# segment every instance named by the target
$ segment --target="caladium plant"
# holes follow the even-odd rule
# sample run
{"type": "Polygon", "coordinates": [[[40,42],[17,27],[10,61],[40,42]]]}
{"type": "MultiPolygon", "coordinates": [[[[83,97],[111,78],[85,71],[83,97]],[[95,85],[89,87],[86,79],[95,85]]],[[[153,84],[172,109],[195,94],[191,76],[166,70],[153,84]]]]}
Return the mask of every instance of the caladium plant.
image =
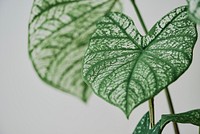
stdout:
{"type": "MultiPolygon", "coordinates": [[[[146,34],[143,36],[139,33],[132,19],[121,12],[124,1],[116,0],[34,0],[29,23],[29,45],[28,49],[30,58],[35,69],[39,77],[46,83],[58,89],[76,96],[86,102],[93,91],[94,93],[108,102],[120,108],[128,118],[135,108],[147,100],[151,99],[164,89],[177,80],[189,67],[192,61],[194,47],[196,43],[198,35],[196,23],[200,23],[200,0],[188,0],[188,5],[179,7],[170,12],[161,19],[148,31],[137,6],[135,0],[131,0],[137,14],[146,34]]],[[[168,115],[163,115],[160,121],[154,125],[154,121],[153,104],[150,104],[150,111],[144,115],[132,134],[161,134],[164,127],[170,121],[177,123],[189,123],[200,126],[200,110],[195,110],[179,114],[172,113],[168,115]]],[[[173,108],[169,94],[168,93],[169,105],[173,108]]]]}

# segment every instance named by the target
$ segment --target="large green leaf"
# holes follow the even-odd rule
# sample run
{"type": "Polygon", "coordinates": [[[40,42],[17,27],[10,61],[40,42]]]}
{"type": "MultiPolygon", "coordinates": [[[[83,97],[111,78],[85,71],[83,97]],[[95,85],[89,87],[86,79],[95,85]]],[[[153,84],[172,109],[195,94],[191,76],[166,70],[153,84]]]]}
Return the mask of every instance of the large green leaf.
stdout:
{"type": "Polygon", "coordinates": [[[200,0],[188,0],[189,9],[188,14],[189,12],[189,17],[196,23],[200,24],[200,0]]]}
{"type": "Polygon", "coordinates": [[[191,63],[192,59],[192,53],[197,37],[196,25],[189,19],[188,19],[186,7],[181,7],[172,11],[158,22],[157,22],[146,36],[143,36],[139,33],[131,19],[122,13],[111,13],[102,18],[97,25],[97,29],[91,38],[90,43],[85,55],[84,60],[83,73],[85,81],[91,86],[96,94],[108,102],[120,108],[128,117],[133,109],[140,104],[159,93],[164,88],[179,78],[184,73],[191,63]]]}
{"type": "Polygon", "coordinates": [[[82,65],[81,67],[82,60],[89,38],[91,34],[95,29],[95,24],[98,19],[104,15],[112,10],[119,11],[121,8],[119,0],[57,0],[35,0],[33,4],[29,25],[29,54],[35,69],[40,78],[47,83],[52,86],[58,89],[69,93],[79,97],[80,98],[85,101],[87,100],[91,93],[91,89],[82,81],[81,71],[82,65]]]}

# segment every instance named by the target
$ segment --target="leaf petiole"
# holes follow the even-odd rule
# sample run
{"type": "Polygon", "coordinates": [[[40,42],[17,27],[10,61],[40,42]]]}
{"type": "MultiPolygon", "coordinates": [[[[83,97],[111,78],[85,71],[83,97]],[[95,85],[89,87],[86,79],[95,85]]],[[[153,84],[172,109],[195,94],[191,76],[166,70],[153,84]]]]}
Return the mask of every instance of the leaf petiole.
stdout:
{"type": "MultiPolygon", "coordinates": [[[[170,111],[171,114],[175,114],[174,106],[173,105],[172,100],[168,87],[166,87],[165,90],[165,92],[168,104],[170,111]]],[[[179,134],[180,133],[179,130],[177,123],[173,122],[173,126],[174,128],[175,134],[179,134]]]]}
{"type": "Polygon", "coordinates": [[[151,128],[153,128],[155,124],[155,118],[154,114],[155,116],[154,105],[154,98],[152,98],[148,101],[149,103],[149,110],[150,120],[150,124],[151,128]]]}
{"type": "Polygon", "coordinates": [[[200,125],[199,127],[199,134],[200,134],[200,125]]]}
{"type": "Polygon", "coordinates": [[[148,33],[147,27],[146,26],[144,22],[140,12],[135,2],[135,0],[131,0],[133,6],[135,10],[141,24],[146,35],[146,33],[148,33]]]}

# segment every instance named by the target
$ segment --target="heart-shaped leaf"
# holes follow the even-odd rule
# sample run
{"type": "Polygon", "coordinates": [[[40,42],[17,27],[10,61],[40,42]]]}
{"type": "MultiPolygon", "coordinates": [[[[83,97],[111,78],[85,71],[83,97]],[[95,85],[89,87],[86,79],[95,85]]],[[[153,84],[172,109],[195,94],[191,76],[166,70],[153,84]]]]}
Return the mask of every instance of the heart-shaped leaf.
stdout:
{"type": "Polygon", "coordinates": [[[189,9],[189,13],[188,11],[189,14],[189,17],[196,23],[200,24],[200,0],[188,0],[189,9]]]}
{"type": "Polygon", "coordinates": [[[120,108],[128,117],[133,109],[140,104],[156,95],[164,88],[179,78],[184,73],[191,63],[192,59],[192,53],[197,37],[196,25],[189,19],[188,19],[186,7],[179,7],[171,12],[156,23],[146,36],[142,36],[137,30],[132,20],[122,13],[111,13],[102,18],[97,25],[97,29],[91,38],[90,43],[85,55],[84,60],[83,73],[85,81],[91,86],[96,94],[104,99],[108,102],[120,108]]]}
{"type": "Polygon", "coordinates": [[[76,96],[80,98],[85,101],[87,100],[91,93],[91,89],[82,81],[81,71],[82,65],[82,58],[86,49],[87,44],[92,32],[94,32],[95,28],[95,24],[98,19],[112,10],[117,11],[121,9],[120,5],[119,0],[54,0],[35,0],[33,4],[29,25],[29,54],[35,69],[40,78],[47,83],[52,86],[62,91],[67,92],[76,96]]]}

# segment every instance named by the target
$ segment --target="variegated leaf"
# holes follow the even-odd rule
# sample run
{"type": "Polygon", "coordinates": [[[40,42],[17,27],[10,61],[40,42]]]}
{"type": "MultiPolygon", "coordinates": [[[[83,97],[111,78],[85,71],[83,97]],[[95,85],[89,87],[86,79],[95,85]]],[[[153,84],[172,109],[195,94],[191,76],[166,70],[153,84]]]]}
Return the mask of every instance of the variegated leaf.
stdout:
{"type": "Polygon", "coordinates": [[[80,98],[85,101],[87,100],[91,93],[91,89],[83,82],[81,74],[81,68],[82,58],[86,49],[89,38],[91,34],[95,29],[95,24],[100,17],[106,14],[111,11],[119,11],[121,8],[119,0],[35,0],[32,8],[29,26],[29,52],[30,58],[38,75],[43,81],[56,88],[63,91],[74,95],[80,98]]]}
{"type": "Polygon", "coordinates": [[[192,60],[192,51],[197,39],[197,33],[196,26],[188,17],[186,7],[179,7],[168,14],[155,24],[147,35],[143,36],[139,33],[132,20],[122,13],[111,13],[102,18],[97,25],[97,29],[91,38],[90,43],[85,55],[84,60],[83,73],[85,81],[91,86],[96,94],[108,102],[120,108],[128,117],[134,108],[159,93],[163,89],[176,80],[187,70],[192,60]]]}

